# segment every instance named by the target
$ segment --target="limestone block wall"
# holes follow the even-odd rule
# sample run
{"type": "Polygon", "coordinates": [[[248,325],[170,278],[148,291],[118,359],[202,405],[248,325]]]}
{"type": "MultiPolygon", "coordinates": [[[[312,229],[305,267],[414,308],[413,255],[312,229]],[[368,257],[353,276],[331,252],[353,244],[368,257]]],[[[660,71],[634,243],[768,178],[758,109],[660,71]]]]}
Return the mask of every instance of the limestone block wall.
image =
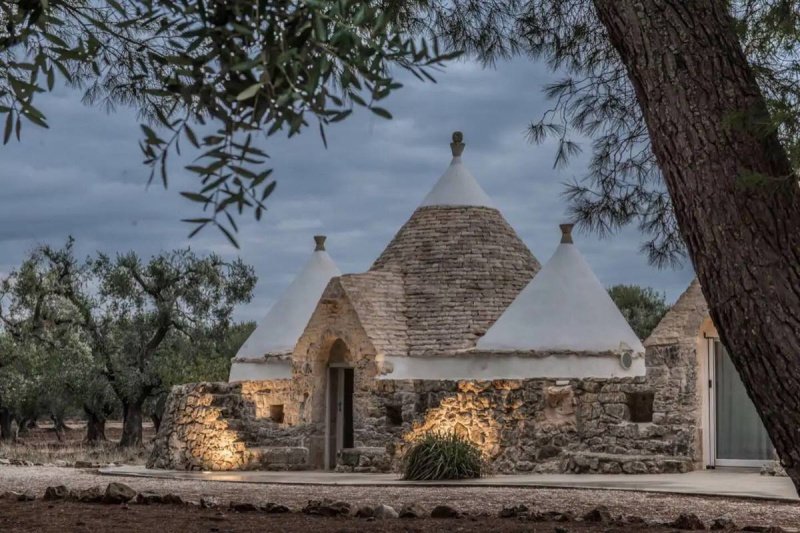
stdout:
{"type": "Polygon", "coordinates": [[[689,345],[673,344],[647,348],[647,372],[645,377],[611,379],[458,381],[432,380],[376,380],[377,371],[369,343],[351,330],[345,344],[335,344],[345,333],[327,329],[318,332],[319,343],[305,346],[301,356],[295,355],[293,379],[259,382],[184,385],[173,389],[149,467],[186,469],[321,468],[325,434],[324,419],[326,370],[330,357],[355,368],[354,407],[354,446],[368,453],[351,453],[338,470],[373,471],[399,468],[403,454],[415,437],[427,431],[453,431],[465,436],[482,449],[492,471],[503,473],[541,472],[580,472],[631,473],[687,471],[700,459],[697,432],[699,406],[695,352],[689,345]],[[283,420],[274,421],[275,405],[282,405],[283,420]]]}
{"type": "Polygon", "coordinates": [[[684,422],[691,417],[691,405],[680,405],[669,390],[670,380],[660,379],[658,388],[642,377],[616,380],[572,380],[565,382],[536,380],[473,382],[387,382],[376,400],[388,414],[370,429],[360,432],[358,446],[373,446],[390,441],[387,450],[397,468],[405,450],[414,438],[428,431],[453,431],[466,437],[480,447],[491,469],[500,473],[543,472],[582,472],[631,473],[687,471],[693,468],[693,424],[684,422]],[[631,419],[631,398],[646,396],[653,392],[652,422],[636,422],[631,419]]]}
{"type": "Polygon", "coordinates": [[[153,468],[196,470],[241,470],[261,467],[261,454],[259,448],[260,442],[271,442],[273,446],[301,446],[303,438],[283,421],[272,420],[279,415],[275,407],[290,401],[291,382],[287,380],[269,382],[213,383],[188,384],[174,387],[168,398],[162,424],[154,442],[154,448],[147,466],[153,468]]]}

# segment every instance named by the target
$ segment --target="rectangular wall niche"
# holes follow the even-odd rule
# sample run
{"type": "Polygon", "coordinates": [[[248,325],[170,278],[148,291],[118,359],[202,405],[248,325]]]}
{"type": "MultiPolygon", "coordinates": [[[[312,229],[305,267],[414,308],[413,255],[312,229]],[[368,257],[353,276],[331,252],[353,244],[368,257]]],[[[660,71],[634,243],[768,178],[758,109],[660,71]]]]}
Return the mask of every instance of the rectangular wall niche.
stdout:
{"type": "Polygon", "coordinates": [[[402,412],[402,408],[400,405],[386,404],[385,407],[387,425],[392,426],[398,426],[402,425],[403,421],[402,412]]]}
{"type": "Polygon", "coordinates": [[[637,391],[627,393],[628,404],[630,415],[630,421],[638,423],[648,423],[653,421],[653,413],[654,391],[637,391]]]}
{"type": "Polygon", "coordinates": [[[271,422],[279,423],[284,423],[284,404],[275,404],[270,406],[269,410],[271,422]]]}

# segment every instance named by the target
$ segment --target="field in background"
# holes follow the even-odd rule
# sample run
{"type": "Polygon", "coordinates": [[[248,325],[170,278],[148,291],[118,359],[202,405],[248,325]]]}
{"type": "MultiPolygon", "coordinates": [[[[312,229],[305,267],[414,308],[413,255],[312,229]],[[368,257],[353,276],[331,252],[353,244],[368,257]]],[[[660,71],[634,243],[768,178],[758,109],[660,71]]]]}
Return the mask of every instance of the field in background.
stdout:
{"type": "Polygon", "coordinates": [[[15,443],[0,443],[0,460],[64,466],[75,466],[75,462],[82,466],[104,465],[112,463],[134,465],[145,463],[150,452],[152,439],[155,433],[152,423],[144,422],[144,449],[120,449],[117,444],[121,435],[122,423],[118,421],[107,421],[106,430],[107,442],[94,446],[87,445],[84,441],[86,433],[85,423],[79,420],[71,420],[66,423],[67,428],[60,442],[51,422],[40,421],[37,426],[20,435],[15,443]]]}

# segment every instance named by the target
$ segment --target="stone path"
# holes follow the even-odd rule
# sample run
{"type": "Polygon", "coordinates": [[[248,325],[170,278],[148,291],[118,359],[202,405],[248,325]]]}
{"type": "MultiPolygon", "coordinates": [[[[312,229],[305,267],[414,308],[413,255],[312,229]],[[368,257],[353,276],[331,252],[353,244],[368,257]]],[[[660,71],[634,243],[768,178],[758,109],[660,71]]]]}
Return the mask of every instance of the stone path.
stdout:
{"type": "Polygon", "coordinates": [[[789,501],[800,500],[789,477],[763,476],[753,470],[725,469],[695,471],[684,474],[647,474],[643,475],[539,474],[503,476],[491,476],[474,480],[427,482],[411,482],[400,480],[396,474],[377,474],[333,473],[316,471],[300,472],[275,472],[259,471],[237,472],[195,472],[146,469],[142,466],[122,466],[100,469],[100,474],[112,476],[143,477],[162,479],[286,485],[392,486],[405,486],[521,487],[577,488],[741,497],[789,501]]]}

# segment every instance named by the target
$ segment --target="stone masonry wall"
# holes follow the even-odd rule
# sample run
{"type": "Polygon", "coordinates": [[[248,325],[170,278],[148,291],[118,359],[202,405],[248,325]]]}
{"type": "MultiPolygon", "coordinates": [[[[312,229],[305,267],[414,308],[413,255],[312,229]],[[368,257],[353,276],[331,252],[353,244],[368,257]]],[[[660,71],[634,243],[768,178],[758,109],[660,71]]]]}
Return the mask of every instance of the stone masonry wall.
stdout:
{"type": "Polygon", "coordinates": [[[284,380],[258,382],[229,383],[203,383],[175,386],[168,397],[163,421],[155,440],[153,451],[147,465],[151,468],[197,470],[239,470],[269,468],[289,469],[300,462],[305,438],[301,427],[291,427],[283,421],[274,421],[282,411],[276,408],[290,401],[291,382],[284,380]],[[263,444],[268,443],[268,450],[263,444]]]}
{"type": "MultiPolygon", "coordinates": [[[[481,448],[492,471],[503,473],[548,472],[648,473],[689,471],[698,459],[695,438],[698,403],[693,351],[674,345],[647,348],[647,377],[609,380],[593,379],[560,381],[544,380],[501,380],[492,382],[358,379],[354,401],[355,448],[342,457],[338,470],[366,472],[399,469],[404,452],[415,438],[427,431],[453,431],[465,436],[481,448]],[[635,421],[636,401],[652,399],[651,421],[635,421]]],[[[303,381],[248,382],[239,384],[199,384],[176,387],[169,398],[167,412],[149,466],[160,468],[199,469],[290,469],[322,466],[309,452],[310,444],[324,440],[324,427],[304,420],[297,405],[290,405],[310,383],[303,381]],[[284,404],[287,413],[296,413],[279,424],[270,419],[270,406],[284,404]]],[[[362,358],[356,368],[357,376],[370,370],[368,361],[362,358]]]]}

